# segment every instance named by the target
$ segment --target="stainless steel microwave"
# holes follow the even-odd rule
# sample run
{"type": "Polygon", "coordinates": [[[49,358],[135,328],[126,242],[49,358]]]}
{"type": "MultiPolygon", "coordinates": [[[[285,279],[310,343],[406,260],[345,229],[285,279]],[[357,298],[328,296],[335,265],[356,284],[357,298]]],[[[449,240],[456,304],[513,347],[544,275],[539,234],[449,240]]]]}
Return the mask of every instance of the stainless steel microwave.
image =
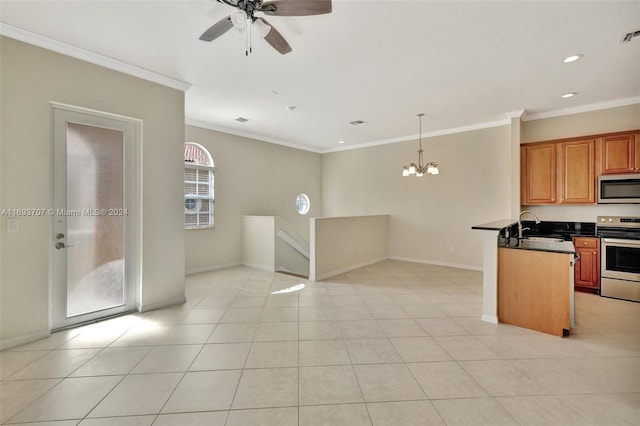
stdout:
{"type": "Polygon", "coordinates": [[[640,204],[640,174],[621,174],[619,175],[603,175],[598,177],[598,204],[640,204]]]}

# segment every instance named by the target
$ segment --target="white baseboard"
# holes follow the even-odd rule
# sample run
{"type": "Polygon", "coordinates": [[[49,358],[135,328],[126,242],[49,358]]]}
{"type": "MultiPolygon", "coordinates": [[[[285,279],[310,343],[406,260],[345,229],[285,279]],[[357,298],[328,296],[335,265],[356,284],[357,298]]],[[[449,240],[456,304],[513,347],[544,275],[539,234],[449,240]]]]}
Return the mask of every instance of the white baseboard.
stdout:
{"type": "Polygon", "coordinates": [[[358,264],[350,265],[346,267],[342,268],[316,276],[314,280],[311,276],[310,280],[316,281],[320,281],[331,277],[357,269],[368,266],[373,264],[378,263],[387,259],[385,256],[380,258],[372,259],[358,264]]]}
{"type": "Polygon", "coordinates": [[[245,266],[250,267],[256,269],[272,272],[275,272],[275,267],[273,266],[244,262],[242,264],[245,266]]]}
{"type": "Polygon", "coordinates": [[[43,331],[23,336],[18,336],[13,338],[0,340],[0,350],[4,350],[10,348],[28,343],[48,337],[51,335],[50,330],[43,331]]]}
{"type": "Polygon", "coordinates": [[[141,305],[139,306],[138,311],[142,313],[167,307],[179,304],[185,303],[187,298],[183,296],[170,300],[166,300],[161,302],[153,303],[155,304],[141,305]]]}
{"type": "Polygon", "coordinates": [[[185,275],[189,275],[207,272],[223,269],[234,267],[243,265],[239,260],[238,262],[232,262],[224,264],[214,265],[205,267],[197,268],[186,270],[185,275]]]}
{"type": "Polygon", "coordinates": [[[433,265],[437,266],[441,266],[462,269],[468,270],[472,270],[482,272],[484,268],[476,266],[460,264],[431,260],[400,257],[389,257],[389,259],[394,260],[433,265]]]}
{"type": "Polygon", "coordinates": [[[493,324],[498,324],[499,322],[497,316],[483,314],[482,317],[482,321],[484,321],[493,324]]]}

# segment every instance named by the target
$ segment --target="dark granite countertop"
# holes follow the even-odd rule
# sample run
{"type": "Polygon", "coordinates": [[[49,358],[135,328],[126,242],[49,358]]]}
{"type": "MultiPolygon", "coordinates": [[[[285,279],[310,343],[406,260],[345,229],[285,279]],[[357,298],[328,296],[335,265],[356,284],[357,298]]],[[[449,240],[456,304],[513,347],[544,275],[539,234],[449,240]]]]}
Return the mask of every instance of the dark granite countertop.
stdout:
{"type": "Polygon", "coordinates": [[[477,230],[492,230],[499,231],[504,228],[512,225],[518,222],[517,220],[509,219],[502,219],[504,220],[499,220],[479,225],[475,225],[470,229],[477,230]]]}

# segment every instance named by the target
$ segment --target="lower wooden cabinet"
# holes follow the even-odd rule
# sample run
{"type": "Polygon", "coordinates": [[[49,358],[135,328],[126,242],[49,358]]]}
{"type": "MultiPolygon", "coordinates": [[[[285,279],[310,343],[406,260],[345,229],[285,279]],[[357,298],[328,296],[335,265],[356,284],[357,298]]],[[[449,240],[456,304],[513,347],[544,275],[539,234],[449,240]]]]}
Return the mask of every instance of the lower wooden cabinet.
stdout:
{"type": "Polygon", "coordinates": [[[576,252],[579,258],[576,261],[574,267],[574,284],[576,289],[589,289],[593,291],[599,291],[600,287],[600,243],[599,238],[591,237],[574,237],[573,241],[576,252]]]}

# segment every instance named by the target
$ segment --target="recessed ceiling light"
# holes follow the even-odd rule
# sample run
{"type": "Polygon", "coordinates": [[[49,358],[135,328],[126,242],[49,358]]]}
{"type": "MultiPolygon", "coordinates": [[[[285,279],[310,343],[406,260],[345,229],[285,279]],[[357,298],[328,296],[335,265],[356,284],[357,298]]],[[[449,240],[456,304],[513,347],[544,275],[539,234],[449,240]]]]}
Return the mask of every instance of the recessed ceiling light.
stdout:
{"type": "Polygon", "coordinates": [[[563,61],[565,63],[569,63],[574,62],[582,58],[583,56],[583,54],[575,54],[565,58],[563,61]]]}
{"type": "Polygon", "coordinates": [[[344,144],[346,142],[342,140],[341,140],[337,142],[340,144],[344,144]]]}
{"type": "Polygon", "coordinates": [[[297,107],[295,105],[292,105],[284,107],[289,111],[291,112],[295,110],[297,107]]]}
{"type": "Polygon", "coordinates": [[[570,92],[572,93],[567,93],[562,95],[562,98],[570,98],[577,95],[577,92],[570,92]]]}
{"type": "Polygon", "coordinates": [[[356,126],[364,124],[366,124],[366,122],[362,120],[354,120],[356,121],[351,121],[350,124],[356,126]]]}
{"type": "Polygon", "coordinates": [[[279,95],[279,92],[275,90],[272,90],[271,92],[276,95],[279,95]]]}
{"type": "Polygon", "coordinates": [[[241,117],[239,117],[235,119],[236,121],[241,122],[243,123],[248,121],[248,119],[241,117]]]}

